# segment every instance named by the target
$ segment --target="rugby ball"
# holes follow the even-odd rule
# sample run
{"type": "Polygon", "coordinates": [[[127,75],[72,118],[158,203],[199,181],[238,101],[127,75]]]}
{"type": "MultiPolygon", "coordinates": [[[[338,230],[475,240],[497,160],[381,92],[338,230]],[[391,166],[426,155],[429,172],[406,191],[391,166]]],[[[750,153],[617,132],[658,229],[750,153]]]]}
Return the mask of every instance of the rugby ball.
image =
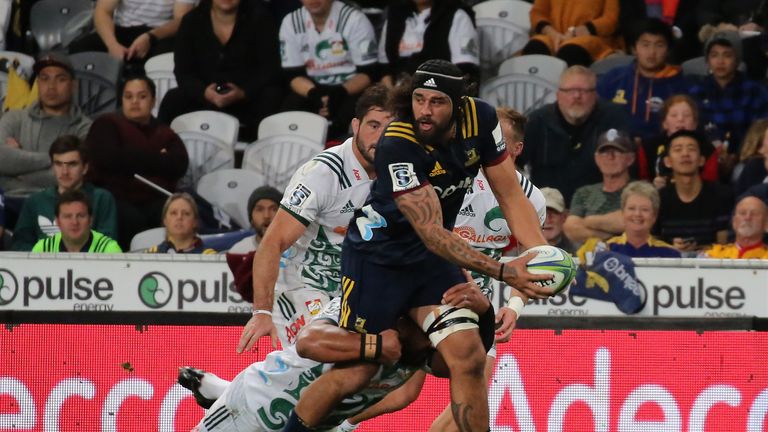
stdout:
{"type": "Polygon", "coordinates": [[[548,245],[542,245],[528,249],[523,255],[530,253],[537,253],[537,256],[530,260],[527,264],[527,269],[530,273],[539,274],[553,274],[553,279],[534,282],[542,286],[552,288],[553,295],[562,291],[568,287],[575,278],[577,267],[571,255],[567,252],[557,247],[548,245]]]}

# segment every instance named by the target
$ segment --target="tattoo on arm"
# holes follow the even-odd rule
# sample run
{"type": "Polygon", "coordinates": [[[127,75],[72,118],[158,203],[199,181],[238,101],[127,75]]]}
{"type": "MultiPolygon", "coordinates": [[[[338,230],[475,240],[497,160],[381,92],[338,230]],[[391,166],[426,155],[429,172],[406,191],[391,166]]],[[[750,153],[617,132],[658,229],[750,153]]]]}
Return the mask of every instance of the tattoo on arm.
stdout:
{"type": "Polygon", "coordinates": [[[414,191],[401,195],[395,199],[399,209],[409,221],[428,249],[446,259],[464,268],[482,273],[494,277],[498,275],[500,264],[494,260],[475,250],[466,242],[448,230],[443,227],[443,218],[439,200],[432,186],[428,185],[414,191]]]}

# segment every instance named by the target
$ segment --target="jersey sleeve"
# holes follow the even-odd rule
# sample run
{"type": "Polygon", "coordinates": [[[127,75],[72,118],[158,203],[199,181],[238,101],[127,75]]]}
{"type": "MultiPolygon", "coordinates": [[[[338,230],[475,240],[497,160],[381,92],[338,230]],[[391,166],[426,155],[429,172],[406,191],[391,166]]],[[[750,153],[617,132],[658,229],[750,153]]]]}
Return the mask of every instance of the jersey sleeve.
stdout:
{"type": "Polygon", "coordinates": [[[302,44],[302,37],[304,25],[301,21],[301,11],[300,9],[285,16],[280,26],[279,35],[281,59],[281,64],[283,68],[290,68],[304,66],[305,62],[301,54],[302,44]]]}
{"type": "Polygon", "coordinates": [[[469,16],[464,10],[458,9],[455,13],[449,34],[448,41],[451,54],[451,62],[455,64],[458,63],[469,63],[479,65],[479,56],[478,33],[469,16]]]}
{"type": "Polygon", "coordinates": [[[541,226],[544,225],[546,218],[546,201],[544,196],[540,189],[533,184],[530,180],[518,171],[516,171],[517,177],[523,191],[527,198],[531,203],[536,211],[541,226]]]}
{"type": "Polygon", "coordinates": [[[378,58],[378,47],[374,28],[366,16],[360,11],[355,9],[351,14],[348,21],[343,30],[343,36],[348,45],[353,63],[357,66],[363,66],[376,63],[378,58]]]}
{"type": "Polygon", "coordinates": [[[338,185],[334,184],[335,175],[327,170],[325,165],[313,159],[302,166],[292,177],[280,203],[281,207],[306,226],[315,221],[326,206],[326,201],[331,193],[338,190],[338,185]]]}
{"type": "Polygon", "coordinates": [[[463,127],[465,135],[471,136],[476,134],[478,138],[478,151],[482,166],[492,166],[502,162],[509,156],[506,146],[501,127],[498,121],[495,109],[487,103],[478,99],[468,97],[464,112],[463,127]]]}
{"type": "Polygon", "coordinates": [[[377,192],[397,196],[424,186],[429,183],[428,176],[429,171],[426,166],[424,157],[425,151],[418,143],[415,137],[411,123],[393,121],[387,128],[377,148],[375,162],[377,177],[377,192]]]}

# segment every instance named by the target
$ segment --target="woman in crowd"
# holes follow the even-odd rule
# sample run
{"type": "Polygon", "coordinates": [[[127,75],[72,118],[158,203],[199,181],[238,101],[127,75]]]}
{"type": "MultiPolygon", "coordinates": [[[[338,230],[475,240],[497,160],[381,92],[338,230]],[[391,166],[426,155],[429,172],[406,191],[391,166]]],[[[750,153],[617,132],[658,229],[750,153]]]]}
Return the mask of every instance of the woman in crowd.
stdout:
{"type": "Polygon", "coordinates": [[[205,247],[202,240],[197,233],[199,215],[197,206],[192,196],[187,193],[182,192],[173,194],[166,200],[162,210],[162,219],[166,232],[166,240],[155,246],[150,247],[146,252],[153,253],[187,253],[216,254],[215,250],[205,247]]]}
{"type": "Polygon", "coordinates": [[[741,148],[739,157],[740,161],[735,167],[731,182],[734,187],[735,195],[740,195],[752,186],[758,184],[763,183],[768,175],[765,166],[766,155],[768,157],[768,120],[762,119],[754,122],[748,131],[741,148]]]}
{"type": "Polygon", "coordinates": [[[158,226],[165,195],[157,190],[156,186],[172,192],[176,190],[176,184],[186,171],[189,161],[185,146],[181,140],[169,127],[158,122],[152,115],[151,111],[155,101],[155,84],[145,76],[126,77],[122,93],[122,106],[120,112],[103,115],[95,120],[86,139],[86,143],[91,155],[91,179],[93,183],[110,191],[116,199],[118,215],[118,240],[123,249],[128,250],[131,239],[136,233],[158,226]],[[139,180],[136,175],[149,180],[155,187],[139,180]]]}

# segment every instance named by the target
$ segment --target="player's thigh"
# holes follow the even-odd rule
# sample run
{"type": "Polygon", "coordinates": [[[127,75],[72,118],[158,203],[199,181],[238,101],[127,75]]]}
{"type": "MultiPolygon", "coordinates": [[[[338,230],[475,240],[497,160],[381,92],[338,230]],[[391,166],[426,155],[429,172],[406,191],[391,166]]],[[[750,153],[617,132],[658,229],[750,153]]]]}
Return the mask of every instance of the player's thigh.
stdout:
{"type": "Polygon", "coordinates": [[[412,275],[413,278],[418,280],[418,289],[414,293],[409,303],[409,307],[417,307],[431,305],[441,305],[443,294],[454,285],[466,282],[466,278],[459,267],[452,263],[434,254],[429,254],[428,258],[419,266],[419,270],[412,275]]]}
{"type": "Polygon", "coordinates": [[[276,294],[273,311],[273,322],[276,328],[281,344],[285,347],[295,344],[297,335],[300,329],[307,325],[314,316],[320,313],[325,305],[329,302],[330,298],[327,292],[311,288],[300,289],[287,291],[276,294]]]}

